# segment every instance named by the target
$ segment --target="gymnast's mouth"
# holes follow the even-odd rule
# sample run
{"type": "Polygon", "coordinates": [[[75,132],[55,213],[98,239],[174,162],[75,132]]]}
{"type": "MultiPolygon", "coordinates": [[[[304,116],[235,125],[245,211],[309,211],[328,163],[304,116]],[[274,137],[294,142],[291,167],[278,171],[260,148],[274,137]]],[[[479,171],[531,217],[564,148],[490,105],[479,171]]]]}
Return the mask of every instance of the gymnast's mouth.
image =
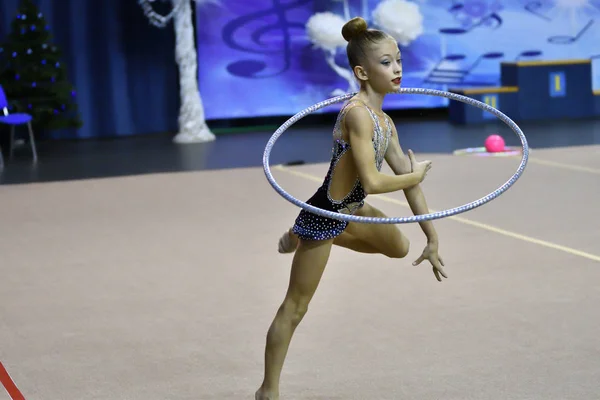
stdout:
{"type": "Polygon", "coordinates": [[[391,81],[397,84],[400,84],[401,82],[401,78],[396,78],[391,81]]]}

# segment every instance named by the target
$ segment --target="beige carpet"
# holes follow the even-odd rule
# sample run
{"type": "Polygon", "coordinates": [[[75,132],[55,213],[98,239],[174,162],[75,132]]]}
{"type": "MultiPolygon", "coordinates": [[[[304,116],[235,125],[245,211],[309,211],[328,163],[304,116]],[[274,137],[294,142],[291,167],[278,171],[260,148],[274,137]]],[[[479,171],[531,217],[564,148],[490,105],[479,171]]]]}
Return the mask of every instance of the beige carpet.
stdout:
{"type": "MultiPolygon", "coordinates": [[[[286,288],[291,257],[277,254],[277,238],[292,222],[299,210],[271,189],[260,168],[0,187],[0,359],[27,400],[92,400],[251,399],[261,378],[264,335],[286,288]]],[[[533,160],[518,184],[494,201],[458,218],[436,221],[449,279],[438,284],[428,266],[410,266],[423,249],[424,237],[417,225],[401,226],[410,236],[413,248],[405,261],[336,249],[308,314],[294,337],[282,378],[282,399],[379,400],[518,400],[600,400],[600,321],[597,304],[600,300],[600,211],[600,160],[598,147],[532,152],[533,160]]],[[[423,187],[431,208],[439,210],[474,200],[497,188],[513,174],[519,159],[433,156],[434,167],[423,187]]],[[[318,164],[273,171],[284,189],[304,200],[313,192],[327,165],[318,164]]],[[[370,202],[391,216],[411,215],[401,192],[372,198],[370,202]]]]}

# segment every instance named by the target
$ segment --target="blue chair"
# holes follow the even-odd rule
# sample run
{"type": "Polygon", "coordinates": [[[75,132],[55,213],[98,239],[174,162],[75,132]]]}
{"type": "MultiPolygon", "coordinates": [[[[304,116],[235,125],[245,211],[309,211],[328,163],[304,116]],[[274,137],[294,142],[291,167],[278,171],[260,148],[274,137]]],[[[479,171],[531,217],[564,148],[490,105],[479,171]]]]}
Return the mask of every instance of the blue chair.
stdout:
{"type": "MultiPolygon", "coordinates": [[[[4,91],[1,84],[0,86],[0,124],[5,124],[10,125],[11,129],[10,146],[10,158],[12,158],[14,146],[14,135],[16,126],[27,125],[29,133],[30,144],[33,156],[33,161],[37,163],[37,152],[31,123],[32,119],[32,115],[25,113],[16,113],[10,114],[8,110],[8,102],[4,91]]],[[[0,169],[3,165],[3,161],[2,152],[0,148],[0,169]]]]}

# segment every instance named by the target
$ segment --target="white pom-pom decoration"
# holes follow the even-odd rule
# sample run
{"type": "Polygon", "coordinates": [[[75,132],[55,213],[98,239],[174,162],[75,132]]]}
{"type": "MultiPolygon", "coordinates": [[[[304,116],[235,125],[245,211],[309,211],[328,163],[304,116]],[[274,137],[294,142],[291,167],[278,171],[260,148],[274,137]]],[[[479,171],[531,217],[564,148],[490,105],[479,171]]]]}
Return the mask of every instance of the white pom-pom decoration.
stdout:
{"type": "Polygon", "coordinates": [[[373,12],[373,17],[376,24],[384,31],[388,33],[396,39],[400,45],[407,46],[423,33],[423,17],[417,4],[404,0],[385,0],[380,2],[373,12]]]}
{"type": "Polygon", "coordinates": [[[323,12],[315,14],[310,17],[306,24],[306,31],[310,40],[314,46],[327,51],[335,51],[337,47],[344,46],[347,44],[341,33],[342,28],[346,21],[340,16],[330,12],[323,12]]]}

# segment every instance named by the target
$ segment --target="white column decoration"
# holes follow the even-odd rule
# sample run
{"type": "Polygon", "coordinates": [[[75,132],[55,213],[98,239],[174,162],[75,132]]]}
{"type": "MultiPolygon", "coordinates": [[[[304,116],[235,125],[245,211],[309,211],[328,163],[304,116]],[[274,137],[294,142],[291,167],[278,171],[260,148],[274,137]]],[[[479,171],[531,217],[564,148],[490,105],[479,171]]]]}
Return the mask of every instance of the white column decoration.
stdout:
{"type": "Polygon", "coordinates": [[[215,140],[215,135],[211,132],[206,123],[203,105],[197,82],[197,55],[194,36],[191,0],[171,0],[174,9],[166,16],[161,16],[153,10],[151,3],[155,0],[137,0],[151,24],[159,28],[164,28],[173,18],[175,33],[175,59],[178,65],[179,71],[180,99],[180,107],[178,120],[179,130],[174,139],[174,143],[190,143],[207,142],[215,140]]]}

